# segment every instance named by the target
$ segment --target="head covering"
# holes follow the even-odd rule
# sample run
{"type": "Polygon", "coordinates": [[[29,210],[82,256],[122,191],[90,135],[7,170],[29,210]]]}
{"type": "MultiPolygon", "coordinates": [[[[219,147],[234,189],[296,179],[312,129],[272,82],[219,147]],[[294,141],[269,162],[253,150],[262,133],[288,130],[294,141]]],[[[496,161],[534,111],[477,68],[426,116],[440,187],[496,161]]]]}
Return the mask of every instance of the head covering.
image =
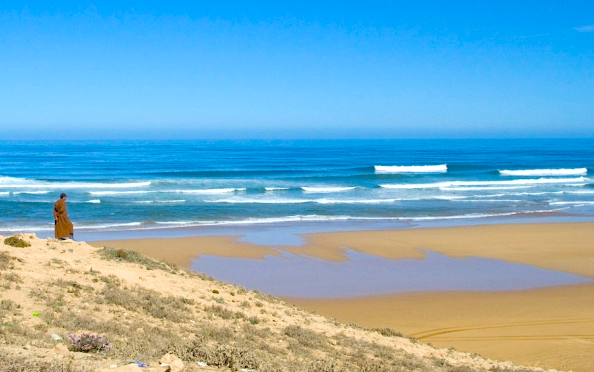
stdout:
{"type": "Polygon", "coordinates": [[[61,193],[60,195],[60,199],[61,199],[67,196],[67,194],[65,193],[61,193]]]}

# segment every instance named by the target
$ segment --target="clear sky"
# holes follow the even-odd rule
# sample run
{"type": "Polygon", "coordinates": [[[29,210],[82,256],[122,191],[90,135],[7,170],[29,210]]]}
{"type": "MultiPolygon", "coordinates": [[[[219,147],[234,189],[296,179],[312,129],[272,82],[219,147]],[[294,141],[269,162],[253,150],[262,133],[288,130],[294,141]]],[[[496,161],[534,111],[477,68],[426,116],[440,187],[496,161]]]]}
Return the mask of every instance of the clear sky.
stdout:
{"type": "Polygon", "coordinates": [[[86,2],[0,1],[0,139],[63,139],[362,138],[574,137],[594,137],[594,1],[422,1],[224,1],[144,2],[116,1],[86,2]]]}

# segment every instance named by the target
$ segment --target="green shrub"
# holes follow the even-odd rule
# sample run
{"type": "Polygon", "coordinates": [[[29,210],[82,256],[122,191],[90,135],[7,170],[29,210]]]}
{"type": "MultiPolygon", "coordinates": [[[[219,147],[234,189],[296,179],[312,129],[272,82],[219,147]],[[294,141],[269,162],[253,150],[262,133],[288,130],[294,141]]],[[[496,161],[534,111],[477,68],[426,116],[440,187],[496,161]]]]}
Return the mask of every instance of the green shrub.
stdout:
{"type": "Polygon", "coordinates": [[[14,247],[22,248],[31,246],[29,243],[19,238],[13,236],[13,237],[6,238],[4,241],[4,244],[7,245],[14,247]]]}

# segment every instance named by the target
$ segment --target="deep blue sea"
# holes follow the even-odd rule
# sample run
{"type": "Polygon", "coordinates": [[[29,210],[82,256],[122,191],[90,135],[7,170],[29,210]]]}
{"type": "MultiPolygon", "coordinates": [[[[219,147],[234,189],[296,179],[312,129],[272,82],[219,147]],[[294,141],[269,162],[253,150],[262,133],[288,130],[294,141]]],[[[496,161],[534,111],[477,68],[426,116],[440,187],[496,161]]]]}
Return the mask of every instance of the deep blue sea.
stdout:
{"type": "Polygon", "coordinates": [[[194,226],[240,226],[269,224],[338,221],[382,221],[384,225],[425,221],[473,221],[528,216],[532,218],[546,217],[594,219],[594,139],[532,139],[528,140],[432,140],[248,141],[24,141],[0,142],[0,235],[29,230],[51,236],[53,232],[52,205],[62,191],[68,194],[69,213],[77,232],[143,231],[194,226]]]}

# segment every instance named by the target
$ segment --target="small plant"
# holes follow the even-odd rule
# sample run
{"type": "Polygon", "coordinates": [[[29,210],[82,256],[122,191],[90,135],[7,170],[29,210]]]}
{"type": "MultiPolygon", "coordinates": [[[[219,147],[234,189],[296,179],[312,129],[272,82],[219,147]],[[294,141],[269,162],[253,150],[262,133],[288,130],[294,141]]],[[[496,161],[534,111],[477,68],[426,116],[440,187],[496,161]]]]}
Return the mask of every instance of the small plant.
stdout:
{"type": "Polygon", "coordinates": [[[67,334],[67,338],[68,342],[68,346],[71,351],[82,352],[94,352],[105,351],[109,350],[110,346],[110,342],[103,336],[99,335],[95,335],[87,333],[84,333],[80,335],[67,334]]]}
{"type": "Polygon", "coordinates": [[[248,308],[252,306],[250,304],[249,302],[244,300],[244,302],[243,300],[240,304],[240,307],[244,308],[248,308]]]}
{"type": "Polygon", "coordinates": [[[388,337],[404,337],[402,333],[396,331],[390,328],[374,328],[370,330],[381,334],[382,335],[388,337]]]}
{"type": "Polygon", "coordinates": [[[251,323],[250,324],[254,325],[259,323],[260,322],[258,318],[256,317],[251,317],[247,320],[251,323]]]}
{"type": "Polygon", "coordinates": [[[22,248],[31,246],[29,243],[19,238],[13,236],[13,237],[6,238],[4,241],[4,244],[7,245],[14,247],[22,248]]]}
{"type": "Polygon", "coordinates": [[[235,318],[238,319],[245,319],[245,314],[242,312],[239,311],[235,313],[235,318]]]}
{"type": "Polygon", "coordinates": [[[3,276],[6,281],[11,282],[18,283],[22,283],[22,279],[21,278],[18,274],[14,273],[8,273],[10,274],[6,274],[3,276]]]}
{"type": "Polygon", "coordinates": [[[234,313],[220,306],[215,305],[211,305],[213,306],[207,307],[204,310],[212,314],[220,317],[223,319],[230,319],[234,317],[234,313]]]}
{"type": "Polygon", "coordinates": [[[134,263],[143,266],[148,270],[162,270],[167,272],[171,272],[177,269],[176,264],[155,260],[142,255],[139,253],[131,250],[123,249],[119,249],[107,247],[104,247],[98,252],[102,259],[111,260],[118,262],[123,262],[134,263]]]}
{"type": "Polygon", "coordinates": [[[8,269],[11,256],[8,255],[7,252],[0,252],[0,270],[8,269]]]}
{"type": "Polygon", "coordinates": [[[221,304],[225,304],[225,300],[221,297],[217,298],[213,297],[213,300],[218,303],[221,304]]]}
{"type": "Polygon", "coordinates": [[[219,294],[219,291],[217,290],[213,290],[212,293],[217,294],[219,294]]]}

